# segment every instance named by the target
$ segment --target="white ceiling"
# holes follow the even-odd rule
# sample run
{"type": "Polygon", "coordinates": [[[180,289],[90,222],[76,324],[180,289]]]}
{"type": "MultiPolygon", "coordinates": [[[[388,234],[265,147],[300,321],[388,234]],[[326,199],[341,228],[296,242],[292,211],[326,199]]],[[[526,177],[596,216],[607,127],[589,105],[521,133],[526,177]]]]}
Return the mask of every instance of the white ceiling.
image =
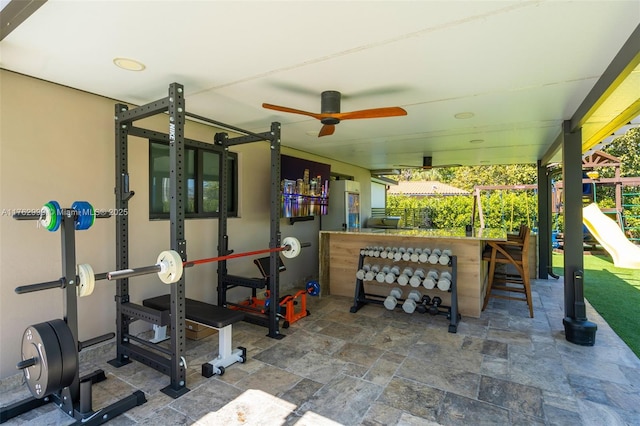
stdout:
{"type": "MultiPolygon", "coordinates": [[[[282,122],[282,145],[371,169],[388,168],[401,164],[422,165],[422,156],[433,156],[433,165],[456,163],[465,165],[531,163],[541,158],[560,132],[563,120],[569,120],[640,21],[640,1],[627,1],[255,1],[48,1],[0,43],[0,66],[5,69],[138,105],[166,97],[169,83],[178,82],[185,86],[187,111],[255,132],[267,131],[272,121],[282,122]],[[310,117],[262,109],[263,102],[320,113],[320,92],[334,89],[343,93],[342,112],[399,105],[409,113],[403,117],[342,121],[332,136],[317,138],[321,123],[310,117]],[[115,57],[133,58],[147,65],[143,72],[124,71],[112,64],[115,57]],[[455,119],[455,113],[473,112],[472,119],[455,119]]],[[[610,107],[613,117],[629,104],[610,107]]],[[[626,98],[639,99],[640,88],[626,98]]]]}

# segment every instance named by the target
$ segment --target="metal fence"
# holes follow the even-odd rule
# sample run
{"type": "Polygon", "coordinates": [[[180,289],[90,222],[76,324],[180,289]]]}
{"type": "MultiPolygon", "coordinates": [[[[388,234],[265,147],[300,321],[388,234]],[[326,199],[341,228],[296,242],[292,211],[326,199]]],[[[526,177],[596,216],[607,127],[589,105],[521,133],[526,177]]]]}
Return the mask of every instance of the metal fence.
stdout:
{"type": "Polygon", "coordinates": [[[432,224],[430,212],[428,208],[385,208],[385,216],[395,216],[400,217],[399,227],[404,228],[432,228],[432,224]]]}

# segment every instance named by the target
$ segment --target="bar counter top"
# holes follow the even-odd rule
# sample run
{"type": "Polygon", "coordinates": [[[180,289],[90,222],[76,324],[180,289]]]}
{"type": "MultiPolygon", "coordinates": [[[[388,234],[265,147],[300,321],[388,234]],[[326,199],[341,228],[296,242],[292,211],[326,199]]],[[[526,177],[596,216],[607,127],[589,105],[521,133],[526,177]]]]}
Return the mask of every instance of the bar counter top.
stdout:
{"type": "Polygon", "coordinates": [[[323,233],[350,234],[385,236],[406,237],[431,238],[456,239],[490,241],[504,241],[508,238],[506,231],[502,229],[474,229],[470,235],[466,235],[465,228],[435,229],[389,229],[367,228],[362,228],[358,229],[354,229],[335,231],[319,231],[323,233]]]}

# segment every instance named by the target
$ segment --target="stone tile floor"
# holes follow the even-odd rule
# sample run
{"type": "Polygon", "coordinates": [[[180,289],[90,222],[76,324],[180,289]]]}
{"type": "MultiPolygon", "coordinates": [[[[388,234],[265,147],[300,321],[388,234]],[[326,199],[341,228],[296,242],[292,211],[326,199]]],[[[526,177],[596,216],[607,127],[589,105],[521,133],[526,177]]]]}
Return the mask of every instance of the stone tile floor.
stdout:
{"type": "MultiPolygon", "coordinates": [[[[390,311],[379,305],[367,305],[354,314],[348,312],[354,300],[344,297],[307,298],[311,315],[283,330],[284,340],[266,338],[266,328],[246,323],[234,325],[234,345],[247,347],[247,363],[230,365],[224,375],[206,379],[200,375],[200,364],[213,358],[217,352],[217,334],[200,341],[187,341],[188,381],[189,392],[174,400],[159,391],[169,383],[168,377],[137,362],[116,369],[105,362],[115,356],[113,342],[81,352],[81,374],[103,368],[108,380],[93,385],[93,409],[99,409],[139,389],[145,393],[147,402],[113,419],[109,424],[190,425],[484,425],[640,425],[640,361],[588,304],[587,317],[598,325],[595,347],[585,347],[566,342],[562,321],[564,309],[562,280],[536,280],[533,284],[535,319],[529,319],[526,303],[494,299],[479,319],[463,317],[456,334],[448,333],[448,322],[444,316],[390,311]]],[[[68,425],[74,421],[50,403],[15,418],[4,424],[68,425]]],[[[0,402],[2,406],[30,395],[18,375],[0,382],[0,402]]]]}

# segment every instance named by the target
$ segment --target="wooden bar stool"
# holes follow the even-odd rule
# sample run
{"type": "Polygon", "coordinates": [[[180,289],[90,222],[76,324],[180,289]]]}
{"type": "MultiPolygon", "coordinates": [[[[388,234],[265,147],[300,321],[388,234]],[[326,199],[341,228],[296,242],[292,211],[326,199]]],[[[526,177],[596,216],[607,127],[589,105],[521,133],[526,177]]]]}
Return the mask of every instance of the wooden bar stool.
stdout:
{"type": "Polygon", "coordinates": [[[520,228],[519,238],[508,239],[508,241],[499,242],[489,241],[483,253],[483,260],[489,261],[489,267],[488,286],[483,305],[483,310],[486,308],[489,298],[493,297],[511,300],[515,300],[527,302],[529,309],[530,317],[534,318],[529,274],[528,255],[530,232],[529,228],[525,224],[520,228]],[[515,269],[517,273],[511,273],[507,270],[504,274],[500,273],[496,274],[496,264],[512,265],[515,269]],[[524,296],[514,295],[510,293],[519,293],[524,296]]]}

